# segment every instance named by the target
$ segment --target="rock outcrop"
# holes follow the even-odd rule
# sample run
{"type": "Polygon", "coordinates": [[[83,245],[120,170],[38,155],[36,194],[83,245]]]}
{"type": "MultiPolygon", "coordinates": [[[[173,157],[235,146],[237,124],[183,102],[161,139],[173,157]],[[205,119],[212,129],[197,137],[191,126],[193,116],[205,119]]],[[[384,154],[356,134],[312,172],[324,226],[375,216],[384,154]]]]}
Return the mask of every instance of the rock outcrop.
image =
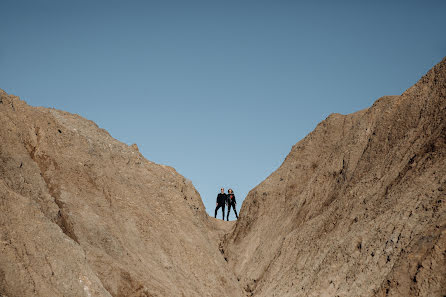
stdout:
{"type": "Polygon", "coordinates": [[[401,95],[382,97],[369,108],[349,115],[332,114],[317,126],[315,130],[295,145],[279,169],[249,193],[242,206],[240,218],[233,232],[227,235],[224,246],[229,263],[247,292],[255,296],[446,296],[446,58],[401,95]]]}
{"type": "Polygon", "coordinates": [[[128,146],[114,139],[105,131],[92,122],[76,115],[52,109],[31,107],[16,97],[0,92],[0,295],[7,296],[237,296],[244,295],[233,274],[227,268],[218,246],[219,226],[206,213],[200,197],[193,185],[172,168],[150,162],[141,155],[136,145],[128,146]]]}

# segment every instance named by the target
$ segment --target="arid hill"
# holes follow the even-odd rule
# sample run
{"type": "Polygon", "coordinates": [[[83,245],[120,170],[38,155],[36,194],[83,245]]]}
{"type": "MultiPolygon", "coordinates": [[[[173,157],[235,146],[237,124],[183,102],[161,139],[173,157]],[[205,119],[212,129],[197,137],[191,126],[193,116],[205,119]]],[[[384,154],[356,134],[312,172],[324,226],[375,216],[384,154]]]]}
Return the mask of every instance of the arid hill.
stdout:
{"type": "Polygon", "coordinates": [[[172,168],[150,162],[140,154],[136,145],[128,146],[114,139],[104,130],[82,117],[58,110],[29,106],[17,97],[0,92],[0,297],[45,296],[130,296],[135,297],[188,296],[349,296],[354,297],[409,296],[444,297],[446,291],[446,58],[402,95],[379,98],[372,107],[350,115],[332,114],[304,139],[295,145],[280,168],[250,192],[243,204],[237,223],[214,220],[207,215],[200,197],[193,185],[172,168]]]}
{"type": "Polygon", "coordinates": [[[400,96],[381,97],[370,108],[348,115],[333,114],[318,125],[314,131],[294,146],[280,168],[250,192],[243,204],[239,220],[234,231],[227,235],[224,246],[229,262],[246,291],[255,296],[441,296],[446,296],[446,58],[400,96]]]}
{"type": "Polygon", "coordinates": [[[17,98],[0,91],[0,108],[0,296],[179,296],[244,296],[232,271],[226,268],[226,263],[218,248],[218,230],[226,228],[207,216],[201,198],[191,183],[169,167],[152,163],[141,155],[136,145],[128,146],[114,139],[104,130],[82,117],[58,110],[32,107],[17,98]]]}

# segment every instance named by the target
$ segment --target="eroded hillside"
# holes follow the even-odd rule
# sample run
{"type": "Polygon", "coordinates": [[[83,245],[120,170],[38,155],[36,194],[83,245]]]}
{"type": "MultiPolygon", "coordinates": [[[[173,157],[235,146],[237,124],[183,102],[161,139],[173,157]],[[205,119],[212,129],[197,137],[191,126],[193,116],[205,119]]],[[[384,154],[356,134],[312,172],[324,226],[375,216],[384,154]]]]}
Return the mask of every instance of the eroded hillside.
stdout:
{"type": "Polygon", "coordinates": [[[16,97],[0,91],[0,224],[1,228],[0,249],[0,295],[9,296],[239,296],[243,295],[233,274],[226,268],[224,259],[218,249],[218,229],[207,215],[199,195],[191,184],[172,168],[155,164],[143,158],[136,145],[128,146],[114,139],[104,130],[82,117],[53,109],[31,107],[16,97]]]}
{"type": "Polygon", "coordinates": [[[239,220],[233,233],[227,236],[224,248],[231,266],[247,292],[256,296],[446,296],[446,58],[423,76],[418,83],[399,96],[382,97],[369,108],[350,115],[332,114],[304,139],[295,145],[280,168],[250,192],[243,204],[239,220]]]}

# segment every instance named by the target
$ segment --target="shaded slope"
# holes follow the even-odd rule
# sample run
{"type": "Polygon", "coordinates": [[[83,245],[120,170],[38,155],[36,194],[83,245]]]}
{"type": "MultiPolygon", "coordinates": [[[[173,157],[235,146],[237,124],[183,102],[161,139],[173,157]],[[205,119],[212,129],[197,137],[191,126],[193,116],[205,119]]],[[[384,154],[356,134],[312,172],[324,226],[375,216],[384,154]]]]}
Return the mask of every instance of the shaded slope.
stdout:
{"type": "Polygon", "coordinates": [[[446,171],[446,58],[424,76],[419,82],[400,96],[381,97],[371,108],[348,115],[333,114],[317,126],[315,130],[294,146],[280,168],[249,193],[242,206],[240,218],[231,234],[226,238],[224,246],[229,262],[248,293],[257,296],[442,296],[446,294],[446,213],[445,209],[446,171]]]}
{"type": "Polygon", "coordinates": [[[128,146],[114,139],[104,130],[79,116],[52,109],[30,107],[16,97],[0,91],[0,224],[2,228],[0,243],[0,295],[11,296],[241,296],[242,292],[218,249],[218,232],[214,232],[215,225],[205,212],[201,199],[192,184],[170,167],[155,164],[142,157],[136,145],[128,146]]]}

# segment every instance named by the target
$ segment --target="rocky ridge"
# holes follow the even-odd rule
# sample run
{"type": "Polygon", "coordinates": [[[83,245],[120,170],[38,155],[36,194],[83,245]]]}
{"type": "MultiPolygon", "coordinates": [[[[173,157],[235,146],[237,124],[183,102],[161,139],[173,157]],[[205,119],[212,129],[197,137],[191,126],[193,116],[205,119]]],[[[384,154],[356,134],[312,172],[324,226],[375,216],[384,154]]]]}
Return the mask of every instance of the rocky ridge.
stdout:
{"type": "Polygon", "coordinates": [[[94,123],[76,115],[57,110],[30,106],[18,98],[0,91],[0,225],[2,229],[0,241],[0,293],[6,296],[166,296],[243,296],[232,272],[225,267],[225,261],[218,249],[219,224],[207,216],[200,196],[191,183],[171,168],[148,161],[140,153],[136,145],[129,146],[116,140],[94,123]]]}
{"type": "Polygon", "coordinates": [[[444,296],[446,292],[446,75],[446,59],[443,60],[400,96],[388,96],[380,98],[370,108],[348,115],[333,114],[318,125],[314,131],[295,145],[279,169],[249,193],[242,206],[240,218],[233,232],[227,235],[224,246],[228,251],[229,262],[247,292],[255,296],[444,296]]]}

